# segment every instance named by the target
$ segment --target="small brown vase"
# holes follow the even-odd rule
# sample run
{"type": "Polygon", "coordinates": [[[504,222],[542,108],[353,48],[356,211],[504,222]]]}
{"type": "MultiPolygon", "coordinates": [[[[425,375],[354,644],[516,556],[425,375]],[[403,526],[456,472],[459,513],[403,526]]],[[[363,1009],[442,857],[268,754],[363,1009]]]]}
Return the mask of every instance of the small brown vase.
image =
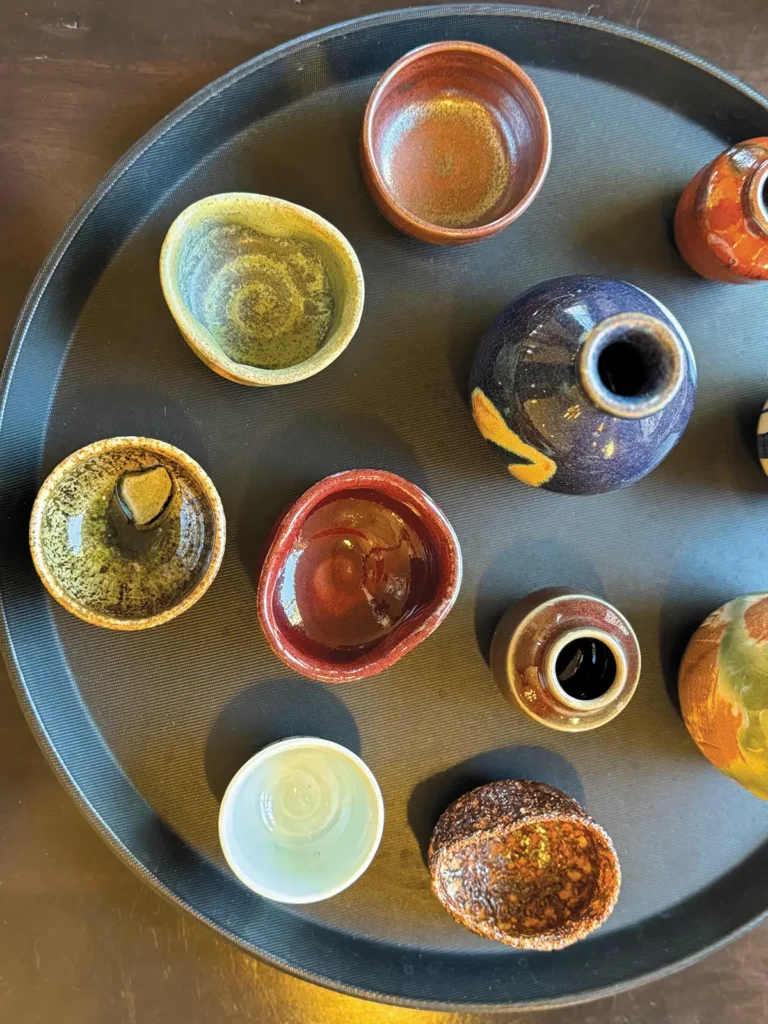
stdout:
{"type": "Polygon", "coordinates": [[[612,912],[619,894],[621,875],[617,854],[609,837],[572,798],[548,785],[534,781],[504,780],[484,785],[458,798],[441,816],[432,835],[428,858],[433,891],[448,912],[462,925],[480,935],[519,949],[550,951],[567,947],[597,929],[612,912]]]}
{"type": "Polygon", "coordinates": [[[734,283],[752,283],[768,280],[768,136],[745,141],[723,152],[693,178],[684,191],[678,203],[675,219],[675,238],[679,252],[692,269],[705,278],[734,283]]]}
{"type": "Polygon", "coordinates": [[[491,646],[491,667],[500,690],[507,699],[541,724],[560,731],[577,732],[591,730],[607,723],[622,711],[634,694],[640,674],[641,658],[637,637],[628,621],[617,609],[597,597],[560,588],[550,588],[533,593],[509,609],[498,624],[491,646]]]}

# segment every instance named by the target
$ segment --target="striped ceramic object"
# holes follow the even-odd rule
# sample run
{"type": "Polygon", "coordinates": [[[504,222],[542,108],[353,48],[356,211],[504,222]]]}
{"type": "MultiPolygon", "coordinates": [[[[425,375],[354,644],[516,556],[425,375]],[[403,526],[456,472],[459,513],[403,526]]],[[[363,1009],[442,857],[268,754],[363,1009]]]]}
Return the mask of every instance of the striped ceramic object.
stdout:
{"type": "Polygon", "coordinates": [[[764,472],[768,475],[768,399],[763,406],[758,423],[757,432],[757,440],[758,456],[764,472]]]}
{"type": "Polygon", "coordinates": [[[696,744],[713,765],[759,797],[768,800],[768,594],[758,593],[736,598],[712,613],[693,635],[684,654],[679,673],[679,695],[685,723],[696,744]]]}

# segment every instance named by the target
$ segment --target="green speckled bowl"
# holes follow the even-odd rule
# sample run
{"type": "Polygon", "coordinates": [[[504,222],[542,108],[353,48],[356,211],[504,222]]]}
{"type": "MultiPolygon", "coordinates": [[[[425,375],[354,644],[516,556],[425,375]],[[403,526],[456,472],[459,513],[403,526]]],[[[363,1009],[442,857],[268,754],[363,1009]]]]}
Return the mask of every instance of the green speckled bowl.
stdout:
{"type": "Polygon", "coordinates": [[[167,622],[184,612],[203,596],[218,572],[224,553],[226,527],[223,506],[211,479],[193,459],[169,443],[140,437],[118,437],[92,443],[69,456],[50,473],[37,495],[30,522],[30,546],[36,570],[49,593],[70,612],[89,623],[117,630],[145,629],[167,622]],[[141,544],[140,552],[126,550],[112,526],[110,505],[116,481],[122,473],[160,465],[166,468],[173,478],[174,487],[168,510],[161,523],[141,544]]]}
{"type": "Polygon", "coordinates": [[[357,330],[362,313],[365,289],[360,264],[349,242],[337,229],[317,214],[285,200],[249,193],[227,193],[208,197],[191,205],[176,218],[166,236],[160,258],[160,278],[166,302],[186,342],[207,366],[230,380],[254,387],[292,383],[310,377],[332,363],[344,350],[357,330]]]}

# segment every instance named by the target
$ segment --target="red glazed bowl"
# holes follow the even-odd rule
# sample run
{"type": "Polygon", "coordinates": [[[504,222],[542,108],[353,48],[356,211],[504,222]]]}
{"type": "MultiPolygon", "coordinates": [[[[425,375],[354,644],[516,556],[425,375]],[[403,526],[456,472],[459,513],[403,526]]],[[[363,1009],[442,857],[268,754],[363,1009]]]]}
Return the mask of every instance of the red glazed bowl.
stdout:
{"type": "Polygon", "coordinates": [[[276,524],[262,567],[257,598],[258,616],[264,633],[275,654],[292,669],[309,678],[332,683],[346,682],[373,676],[394,664],[431,634],[448,614],[458,594],[462,575],[462,559],[457,537],[445,516],[421,489],[395,474],[378,470],[355,470],[330,476],[309,489],[276,524]]]}
{"type": "Polygon", "coordinates": [[[551,158],[551,131],[546,107],[533,81],[516,63],[492,48],[469,42],[442,42],[421,47],[405,55],[386,72],[376,86],[366,107],[361,144],[362,169],[367,186],[380,211],[401,231],[428,242],[451,245],[474,242],[490,236],[508,226],[527,209],[541,189],[551,158]]]}

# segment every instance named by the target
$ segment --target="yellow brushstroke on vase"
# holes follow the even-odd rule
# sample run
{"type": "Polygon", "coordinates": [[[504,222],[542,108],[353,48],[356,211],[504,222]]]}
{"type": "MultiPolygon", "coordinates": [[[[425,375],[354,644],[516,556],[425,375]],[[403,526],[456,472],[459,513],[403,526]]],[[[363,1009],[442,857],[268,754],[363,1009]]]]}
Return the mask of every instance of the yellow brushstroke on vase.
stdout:
{"type": "Polygon", "coordinates": [[[532,486],[540,486],[550,480],[556,471],[557,467],[555,462],[525,442],[508,426],[499,412],[481,389],[478,387],[473,390],[471,398],[473,418],[481,434],[488,440],[514,455],[529,460],[529,464],[508,464],[508,471],[522,482],[532,486]]]}
{"type": "Polygon", "coordinates": [[[615,450],[615,441],[612,440],[606,444],[603,449],[604,458],[609,459],[613,457],[615,450]]]}

